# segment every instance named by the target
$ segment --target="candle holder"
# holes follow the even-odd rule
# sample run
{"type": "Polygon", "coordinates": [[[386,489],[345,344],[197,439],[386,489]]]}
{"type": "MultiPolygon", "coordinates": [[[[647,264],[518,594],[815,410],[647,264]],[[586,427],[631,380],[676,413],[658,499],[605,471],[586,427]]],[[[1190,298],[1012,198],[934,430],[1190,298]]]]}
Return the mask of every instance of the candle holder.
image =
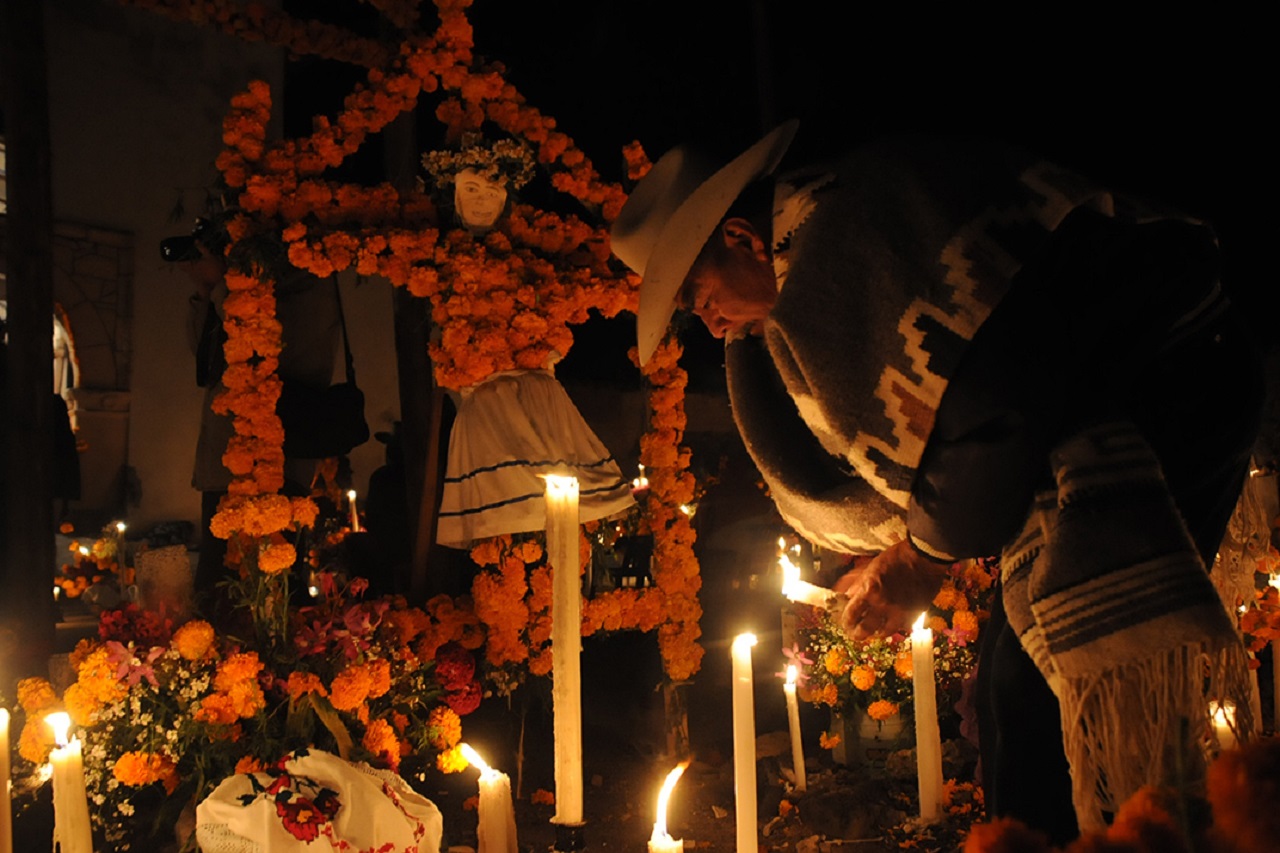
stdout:
{"type": "Polygon", "coordinates": [[[570,824],[552,823],[555,828],[553,849],[554,853],[575,853],[585,850],[585,841],[584,837],[585,823],[570,824]]]}

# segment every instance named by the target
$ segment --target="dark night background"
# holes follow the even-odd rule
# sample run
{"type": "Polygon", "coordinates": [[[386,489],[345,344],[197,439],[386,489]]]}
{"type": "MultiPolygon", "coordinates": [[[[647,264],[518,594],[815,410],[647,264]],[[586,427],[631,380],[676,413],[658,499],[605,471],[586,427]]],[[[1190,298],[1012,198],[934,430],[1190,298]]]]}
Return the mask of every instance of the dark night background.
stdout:
{"type": "MultiPolygon", "coordinates": [[[[652,0],[644,3],[478,0],[469,10],[478,55],[505,63],[508,80],[577,142],[607,180],[621,180],[621,146],[638,139],[653,160],[681,141],[695,140],[731,156],[786,117],[800,117],[802,127],[789,157],[821,156],[885,133],[912,131],[992,135],[1022,145],[1115,187],[1166,203],[1214,223],[1224,250],[1224,282],[1247,308],[1263,341],[1270,343],[1276,291],[1262,257],[1280,221],[1269,202],[1275,188],[1274,165],[1263,159],[1273,97],[1259,22],[1222,12],[1136,17],[1078,6],[1041,6],[998,15],[965,8],[888,7],[809,0],[652,0]]],[[[634,340],[634,320],[628,315],[612,321],[594,321],[579,330],[578,345],[557,371],[565,378],[600,378],[628,370],[624,351],[634,340]]],[[[347,2],[296,2],[297,12],[354,20],[356,28],[377,26],[370,7],[347,2]]],[[[719,346],[697,327],[684,334],[691,355],[711,368],[708,376],[693,366],[693,383],[715,382],[719,346]]],[[[308,123],[317,105],[302,94],[327,77],[304,62],[292,71],[294,115],[308,123]]]]}

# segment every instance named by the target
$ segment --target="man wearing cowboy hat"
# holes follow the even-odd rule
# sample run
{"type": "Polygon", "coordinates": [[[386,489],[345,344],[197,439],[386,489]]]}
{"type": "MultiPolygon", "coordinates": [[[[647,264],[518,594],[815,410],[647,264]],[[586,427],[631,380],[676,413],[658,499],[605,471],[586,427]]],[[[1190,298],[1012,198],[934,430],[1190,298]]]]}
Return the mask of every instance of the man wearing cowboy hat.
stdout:
{"type": "Polygon", "coordinates": [[[909,137],[868,143],[833,163],[775,174],[798,129],[790,121],[723,166],[682,145],[661,158],[635,188],[612,229],[613,253],[642,276],[637,329],[640,361],[648,361],[678,307],[693,312],[726,344],[727,379],[737,425],[785,520],[817,546],[876,558],[840,582],[850,599],[841,621],[854,638],[901,631],[931,602],[954,560],[1002,554],[1002,588],[984,637],[978,684],[984,784],[991,813],[1019,817],[1061,843],[1100,821],[1139,786],[1172,777],[1181,741],[1168,720],[1182,715],[1193,738],[1208,727],[1198,653],[1213,658],[1217,698],[1243,691],[1238,638],[1205,574],[1235,503],[1256,434],[1260,387],[1257,360],[1217,280],[1217,246],[1208,227],[1108,191],[1056,165],[988,140],[909,137]],[[1151,712],[1162,700],[1146,693],[1098,686],[1170,683],[1170,714],[1151,712]],[[1208,401],[1232,398],[1237,410],[1224,419],[1208,401]],[[1115,758],[1124,741],[1138,754],[1115,758]],[[1124,734],[1105,721],[1127,720],[1124,734]]]}

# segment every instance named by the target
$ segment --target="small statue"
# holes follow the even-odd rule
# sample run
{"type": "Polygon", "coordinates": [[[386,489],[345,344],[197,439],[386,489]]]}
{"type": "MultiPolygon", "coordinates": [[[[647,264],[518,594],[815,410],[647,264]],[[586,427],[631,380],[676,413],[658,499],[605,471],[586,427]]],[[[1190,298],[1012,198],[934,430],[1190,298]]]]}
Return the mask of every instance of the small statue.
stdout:
{"type": "Polygon", "coordinates": [[[474,235],[482,235],[494,226],[505,209],[509,191],[520,189],[533,177],[535,165],[533,154],[527,146],[515,139],[500,139],[490,143],[479,133],[463,134],[460,148],[432,151],[423,155],[422,163],[436,192],[447,199],[450,184],[453,190],[451,199],[458,222],[474,235]]]}

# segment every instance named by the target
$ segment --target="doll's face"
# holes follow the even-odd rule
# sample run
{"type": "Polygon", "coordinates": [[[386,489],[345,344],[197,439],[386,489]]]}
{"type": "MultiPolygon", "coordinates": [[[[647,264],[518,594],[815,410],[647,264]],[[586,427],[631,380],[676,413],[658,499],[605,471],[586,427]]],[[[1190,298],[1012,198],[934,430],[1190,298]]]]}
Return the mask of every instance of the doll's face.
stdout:
{"type": "Polygon", "coordinates": [[[455,177],[455,207],[462,224],[472,231],[490,229],[497,220],[505,207],[507,195],[505,183],[492,181],[470,169],[462,169],[455,177]]]}

